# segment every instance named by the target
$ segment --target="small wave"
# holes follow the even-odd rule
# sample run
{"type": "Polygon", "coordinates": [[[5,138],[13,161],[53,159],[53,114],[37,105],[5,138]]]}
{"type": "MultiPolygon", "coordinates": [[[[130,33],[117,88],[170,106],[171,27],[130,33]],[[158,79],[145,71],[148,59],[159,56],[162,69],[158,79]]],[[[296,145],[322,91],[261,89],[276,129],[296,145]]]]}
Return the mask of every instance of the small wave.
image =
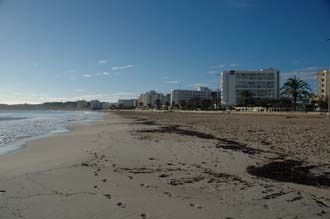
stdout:
{"type": "Polygon", "coordinates": [[[88,112],[90,113],[81,112],[50,111],[35,112],[27,111],[29,112],[23,111],[17,112],[0,112],[0,154],[8,153],[8,152],[17,150],[18,146],[15,144],[21,144],[33,138],[43,136],[48,134],[61,133],[69,131],[65,127],[71,124],[83,122],[87,122],[94,121],[100,118],[102,114],[95,112],[88,112]]]}

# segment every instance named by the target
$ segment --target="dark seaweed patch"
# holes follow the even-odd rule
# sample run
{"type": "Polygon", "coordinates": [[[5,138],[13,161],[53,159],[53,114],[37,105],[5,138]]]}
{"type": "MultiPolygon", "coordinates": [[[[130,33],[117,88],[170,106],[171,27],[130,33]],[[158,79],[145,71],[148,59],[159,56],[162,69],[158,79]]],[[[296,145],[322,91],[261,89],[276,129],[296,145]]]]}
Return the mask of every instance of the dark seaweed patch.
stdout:
{"type": "Polygon", "coordinates": [[[213,139],[217,140],[218,138],[215,136],[211,134],[204,133],[196,131],[190,130],[181,129],[179,125],[174,125],[170,126],[163,126],[158,129],[145,130],[141,130],[137,132],[144,133],[172,133],[182,135],[197,137],[203,139],[213,139]]]}
{"type": "Polygon", "coordinates": [[[172,133],[180,135],[190,136],[199,138],[204,139],[213,140],[217,140],[220,142],[215,146],[218,148],[224,148],[222,149],[237,151],[245,153],[250,155],[254,155],[265,151],[258,149],[256,149],[249,147],[245,144],[240,143],[236,141],[223,138],[219,138],[212,134],[204,133],[198,131],[183,129],[178,125],[172,125],[170,126],[163,126],[159,128],[155,129],[140,130],[137,132],[144,133],[172,133]]]}
{"type": "Polygon", "coordinates": [[[288,182],[300,184],[313,186],[320,187],[324,186],[325,187],[330,187],[330,179],[327,175],[321,174],[322,175],[317,175],[311,172],[311,169],[315,168],[315,166],[309,165],[304,165],[304,163],[300,161],[288,160],[282,161],[277,161],[269,163],[259,167],[254,166],[250,166],[247,168],[247,172],[252,175],[265,178],[271,179],[277,181],[284,182],[288,182]]]}
{"type": "Polygon", "coordinates": [[[251,155],[253,155],[258,154],[265,151],[262,150],[249,147],[245,144],[240,143],[236,141],[226,139],[222,138],[218,138],[219,142],[220,143],[216,144],[216,148],[224,148],[222,149],[237,151],[251,155]]]}

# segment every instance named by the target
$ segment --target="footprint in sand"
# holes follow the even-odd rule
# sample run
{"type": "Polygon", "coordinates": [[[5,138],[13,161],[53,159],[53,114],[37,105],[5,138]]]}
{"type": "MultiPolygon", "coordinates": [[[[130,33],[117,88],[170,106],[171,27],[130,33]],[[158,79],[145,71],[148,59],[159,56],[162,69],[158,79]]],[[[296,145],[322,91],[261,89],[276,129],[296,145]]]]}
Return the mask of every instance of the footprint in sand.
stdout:
{"type": "Polygon", "coordinates": [[[172,197],[173,196],[172,193],[168,192],[165,192],[163,193],[169,197],[172,197]]]}
{"type": "Polygon", "coordinates": [[[117,205],[119,207],[126,208],[126,205],[120,202],[118,202],[117,205]]]}
{"type": "Polygon", "coordinates": [[[145,213],[141,213],[143,214],[140,214],[141,219],[147,219],[148,218],[146,214],[145,213]]]}
{"type": "Polygon", "coordinates": [[[203,209],[203,207],[202,206],[197,204],[191,203],[190,206],[198,209],[203,209]]]}

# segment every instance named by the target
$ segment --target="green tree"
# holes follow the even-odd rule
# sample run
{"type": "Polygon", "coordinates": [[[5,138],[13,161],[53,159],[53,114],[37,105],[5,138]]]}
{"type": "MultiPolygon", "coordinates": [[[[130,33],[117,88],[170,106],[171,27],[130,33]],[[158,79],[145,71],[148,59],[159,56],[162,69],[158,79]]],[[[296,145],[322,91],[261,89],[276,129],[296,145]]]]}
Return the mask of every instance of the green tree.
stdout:
{"type": "Polygon", "coordinates": [[[239,98],[238,96],[238,101],[239,105],[246,107],[249,105],[253,105],[255,102],[255,98],[253,97],[253,93],[251,91],[247,90],[242,90],[244,91],[241,91],[239,98]]]}
{"type": "Polygon", "coordinates": [[[161,108],[161,103],[160,99],[156,99],[155,102],[156,108],[159,109],[161,108]]]}
{"type": "Polygon", "coordinates": [[[182,110],[186,110],[187,108],[187,102],[185,100],[181,100],[180,103],[180,107],[182,110]]]}
{"type": "Polygon", "coordinates": [[[281,95],[285,96],[289,98],[293,98],[293,107],[294,111],[296,111],[297,99],[299,98],[303,98],[310,97],[312,90],[307,82],[294,76],[293,78],[288,78],[287,80],[281,88],[281,95]]]}

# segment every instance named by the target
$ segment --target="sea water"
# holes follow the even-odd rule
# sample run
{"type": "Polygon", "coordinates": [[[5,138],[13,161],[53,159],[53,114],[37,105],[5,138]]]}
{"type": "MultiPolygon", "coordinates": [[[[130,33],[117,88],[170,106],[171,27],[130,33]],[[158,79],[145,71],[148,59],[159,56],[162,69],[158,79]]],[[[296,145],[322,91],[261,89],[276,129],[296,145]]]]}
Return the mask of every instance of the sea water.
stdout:
{"type": "Polygon", "coordinates": [[[23,146],[26,141],[30,140],[47,135],[55,133],[64,132],[68,131],[67,126],[75,123],[92,122],[102,118],[102,113],[95,112],[81,111],[0,111],[0,155],[3,154],[18,150],[23,146]]]}

